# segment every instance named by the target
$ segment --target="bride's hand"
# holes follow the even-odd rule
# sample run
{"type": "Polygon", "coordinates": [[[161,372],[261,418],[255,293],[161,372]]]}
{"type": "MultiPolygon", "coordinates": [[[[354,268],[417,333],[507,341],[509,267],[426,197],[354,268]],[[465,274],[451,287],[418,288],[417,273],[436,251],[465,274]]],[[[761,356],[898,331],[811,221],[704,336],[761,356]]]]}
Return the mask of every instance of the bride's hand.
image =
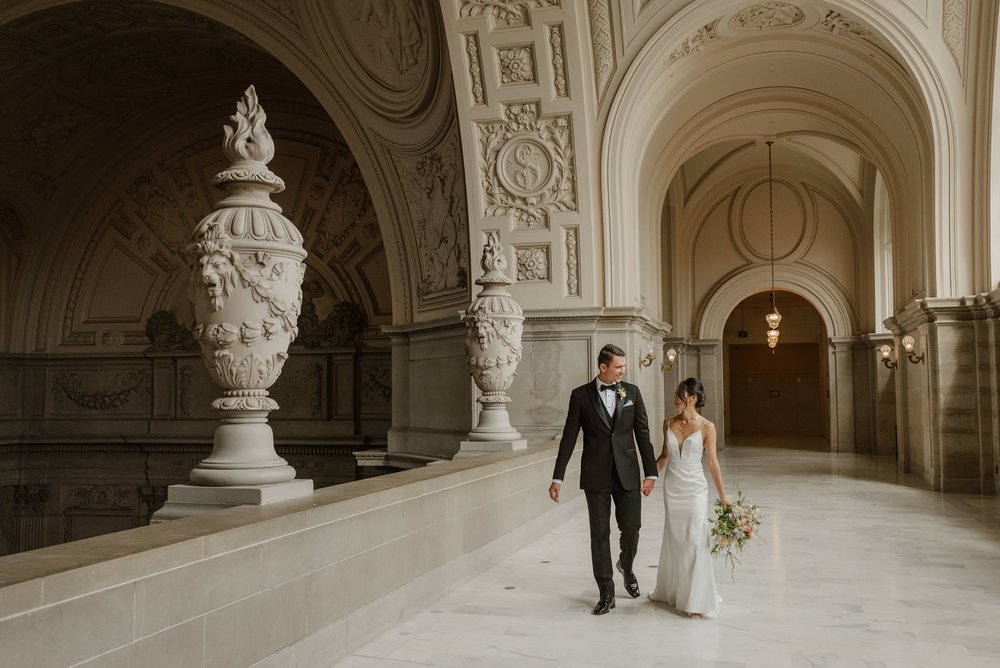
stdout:
{"type": "Polygon", "coordinates": [[[721,497],[722,504],[725,506],[732,506],[733,504],[731,499],[728,495],[724,494],[721,497]]]}

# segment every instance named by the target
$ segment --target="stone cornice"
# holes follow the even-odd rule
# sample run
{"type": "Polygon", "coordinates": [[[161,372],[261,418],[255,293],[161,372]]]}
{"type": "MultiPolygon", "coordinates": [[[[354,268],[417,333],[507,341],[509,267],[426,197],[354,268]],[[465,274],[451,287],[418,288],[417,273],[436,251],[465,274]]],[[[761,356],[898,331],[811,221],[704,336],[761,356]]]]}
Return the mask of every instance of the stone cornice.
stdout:
{"type": "Polygon", "coordinates": [[[895,336],[901,336],[923,325],[935,322],[965,322],[998,317],[1000,308],[1000,289],[992,292],[960,297],[936,298],[923,298],[910,301],[897,315],[887,319],[886,324],[895,336]]]}

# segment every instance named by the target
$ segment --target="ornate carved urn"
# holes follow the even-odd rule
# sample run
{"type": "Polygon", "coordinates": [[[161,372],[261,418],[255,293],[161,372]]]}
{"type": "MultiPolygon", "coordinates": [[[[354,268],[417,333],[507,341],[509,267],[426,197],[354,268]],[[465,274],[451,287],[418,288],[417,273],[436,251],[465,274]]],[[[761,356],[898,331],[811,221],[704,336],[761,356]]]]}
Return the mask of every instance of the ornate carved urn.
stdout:
{"type": "Polygon", "coordinates": [[[295,471],[275,451],[267,414],[279,407],[266,391],[280,375],[290,343],[295,339],[302,300],[301,286],[305,267],[301,234],[269,196],[284,189],[284,182],[265,166],[274,157],[274,144],[265,126],[266,117],[252,85],[237,104],[237,112],[230,117],[231,125],[225,126],[224,152],[232,165],[214,177],[213,184],[227,194],[198,225],[187,250],[192,262],[191,290],[195,321],[194,332],[210,375],[226,391],[212,404],[223,416],[215,434],[212,454],[191,471],[190,480],[199,485],[257,485],[287,482],[295,478],[295,471]]]}
{"type": "Polygon", "coordinates": [[[471,374],[482,395],[478,400],[482,407],[478,423],[462,446],[462,451],[491,450],[502,449],[517,449],[526,447],[526,442],[511,424],[506,405],[512,400],[506,393],[513,381],[522,353],[523,310],[505,288],[512,282],[504,273],[507,262],[502,250],[497,230],[489,234],[480,263],[485,274],[475,282],[483,288],[462,316],[466,326],[466,352],[471,374]]]}

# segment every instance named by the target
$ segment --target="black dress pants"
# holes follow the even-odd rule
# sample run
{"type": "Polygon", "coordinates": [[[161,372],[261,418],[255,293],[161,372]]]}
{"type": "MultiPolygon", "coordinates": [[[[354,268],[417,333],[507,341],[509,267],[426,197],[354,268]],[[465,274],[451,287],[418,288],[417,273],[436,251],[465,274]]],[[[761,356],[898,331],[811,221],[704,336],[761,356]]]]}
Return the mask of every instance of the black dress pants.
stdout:
{"type": "Polygon", "coordinates": [[[632,572],[641,524],[641,489],[625,490],[622,485],[617,470],[613,466],[610,485],[602,491],[585,491],[588,508],[593,572],[601,596],[613,596],[615,591],[610,543],[610,517],[612,500],[614,501],[616,521],[620,532],[620,557],[622,569],[627,573],[632,572]]]}

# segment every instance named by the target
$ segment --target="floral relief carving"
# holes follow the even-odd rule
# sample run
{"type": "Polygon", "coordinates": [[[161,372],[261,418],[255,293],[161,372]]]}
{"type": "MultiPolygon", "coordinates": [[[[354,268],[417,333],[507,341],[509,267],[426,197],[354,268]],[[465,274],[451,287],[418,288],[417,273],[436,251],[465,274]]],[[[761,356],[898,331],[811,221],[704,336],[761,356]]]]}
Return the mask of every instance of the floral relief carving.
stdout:
{"type": "Polygon", "coordinates": [[[565,232],[566,260],[567,268],[567,294],[571,296],[579,296],[579,261],[578,238],[578,229],[575,227],[566,227],[565,232]]]}
{"type": "Polygon", "coordinates": [[[107,509],[132,508],[136,506],[138,501],[137,493],[135,487],[124,487],[109,485],[90,485],[92,486],[77,487],[70,490],[67,495],[66,507],[76,509],[107,509]]]}
{"type": "Polygon", "coordinates": [[[964,74],[965,64],[965,53],[968,4],[967,0],[945,0],[943,10],[943,31],[942,35],[955,60],[960,72],[964,74]]]}
{"type": "Polygon", "coordinates": [[[460,12],[462,18],[487,15],[492,17],[494,21],[506,24],[510,27],[527,25],[531,11],[541,9],[560,6],[560,0],[462,0],[460,12]]]}
{"type": "Polygon", "coordinates": [[[459,168],[461,157],[457,135],[457,126],[453,125],[448,137],[438,148],[415,160],[399,160],[399,167],[416,233],[421,275],[418,293],[422,301],[466,290],[468,283],[468,226],[465,209],[464,181],[459,168]]]}
{"type": "Polygon", "coordinates": [[[548,26],[549,41],[552,53],[553,81],[557,97],[568,97],[567,83],[565,69],[565,58],[563,44],[562,27],[561,23],[548,26]]]}
{"type": "Polygon", "coordinates": [[[517,228],[548,228],[548,215],[555,211],[576,211],[575,177],[569,115],[540,118],[537,102],[505,106],[505,123],[480,123],[480,176],[486,216],[511,215],[517,228]]]}
{"type": "Polygon", "coordinates": [[[517,281],[544,281],[549,279],[548,265],[548,246],[516,247],[517,275],[517,281]]]}
{"type": "Polygon", "coordinates": [[[590,18],[591,35],[595,72],[595,82],[599,100],[603,98],[609,84],[611,75],[614,69],[614,49],[612,37],[610,10],[608,0],[588,0],[588,6],[590,18]]]}
{"type": "Polygon", "coordinates": [[[680,46],[671,53],[669,61],[671,63],[683,57],[700,51],[708,44],[721,38],[716,31],[719,20],[719,18],[711,23],[707,24],[700,28],[692,35],[684,40],[680,46]]]}
{"type": "Polygon", "coordinates": [[[134,371],[118,374],[114,378],[115,389],[90,389],[90,381],[86,375],[72,372],[59,372],[53,378],[54,386],[53,391],[56,398],[55,389],[57,388],[73,403],[88,410],[107,411],[122,407],[137,397],[148,397],[150,390],[150,376],[145,372],[134,371]]]}
{"type": "Polygon", "coordinates": [[[486,96],[482,81],[482,68],[478,37],[476,34],[465,35],[466,45],[466,51],[469,61],[469,70],[471,81],[471,90],[474,104],[481,105],[486,104],[486,96]]]}
{"type": "Polygon", "coordinates": [[[802,22],[805,17],[804,11],[794,5],[784,2],[770,2],[755,5],[744,9],[735,15],[730,24],[733,28],[743,30],[764,30],[790,27],[802,22]]]}
{"type": "Polygon", "coordinates": [[[536,81],[533,50],[529,44],[520,46],[498,49],[497,53],[502,84],[534,83],[536,81]]]}

